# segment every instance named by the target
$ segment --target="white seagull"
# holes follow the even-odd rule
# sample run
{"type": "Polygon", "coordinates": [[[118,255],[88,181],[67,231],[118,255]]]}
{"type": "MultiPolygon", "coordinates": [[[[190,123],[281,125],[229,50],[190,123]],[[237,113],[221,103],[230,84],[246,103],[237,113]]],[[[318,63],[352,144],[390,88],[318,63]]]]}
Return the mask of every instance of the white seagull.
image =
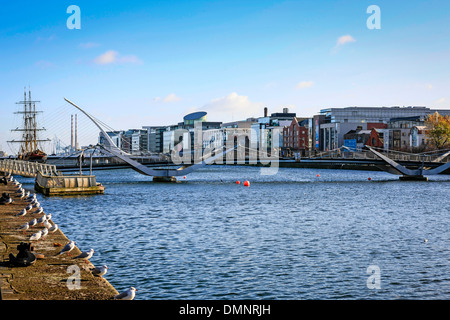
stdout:
{"type": "Polygon", "coordinates": [[[70,251],[72,251],[74,249],[75,245],[75,241],[71,240],[68,244],[65,245],[58,255],[60,255],[64,253],[68,253],[66,254],[70,255],[70,251]]]}
{"type": "Polygon", "coordinates": [[[40,217],[37,221],[38,224],[40,224],[44,222],[44,220],[45,222],[47,218],[46,215],[44,215],[40,217]]]}
{"type": "Polygon", "coordinates": [[[41,235],[44,240],[47,235],[48,233],[48,228],[44,227],[41,231],[41,235]]]}
{"type": "Polygon", "coordinates": [[[107,273],[107,271],[108,267],[105,265],[102,266],[93,268],[94,269],[90,269],[92,272],[94,276],[99,276],[100,278],[107,273]]]}
{"type": "Polygon", "coordinates": [[[32,227],[36,225],[37,223],[37,221],[35,217],[33,220],[32,220],[28,223],[30,227],[32,227]]]}
{"type": "Polygon", "coordinates": [[[30,239],[28,240],[33,241],[33,240],[37,241],[41,238],[42,234],[42,231],[39,231],[35,233],[30,237],[30,239]]]}
{"type": "Polygon", "coordinates": [[[24,209],[22,211],[15,215],[18,216],[19,216],[23,218],[27,213],[27,211],[28,210],[24,209]]]}
{"type": "Polygon", "coordinates": [[[58,230],[58,226],[59,225],[55,224],[49,228],[49,232],[52,233],[56,232],[58,230]]]}
{"type": "Polygon", "coordinates": [[[40,214],[44,212],[43,208],[41,207],[40,207],[35,211],[34,210],[33,214],[40,214]]]}
{"type": "Polygon", "coordinates": [[[95,251],[93,250],[95,249],[91,249],[88,251],[84,251],[79,255],[73,258],[76,259],[85,259],[85,263],[88,263],[88,261],[93,255],[95,251]]]}
{"type": "Polygon", "coordinates": [[[24,224],[18,228],[18,230],[22,230],[23,234],[25,234],[25,231],[29,229],[29,224],[28,222],[24,224]]]}
{"type": "Polygon", "coordinates": [[[30,203],[25,209],[26,211],[30,211],[33,207],[30,203]]]}
{"type": "Polygon", "coordinates": [[[125,300],[133,300],[135,296],[135,292],[138,291],[138,290],[133,287],[130,287],[129,289],[119,294],[114,296],[114,299],[125,300]]]}
{"type": "Polygon", "coordinates": [[[51,212],[50,214],[48,214],[46,215],[47,219],[47,220],[51,220],[52,216],[51,212]]]}
{"type": "Polygon", "coordinates": [[[48,220],[47,218],[43,223],[44,227],[48,229],[49,229],[53,226],[52,225],[48,220]]]}

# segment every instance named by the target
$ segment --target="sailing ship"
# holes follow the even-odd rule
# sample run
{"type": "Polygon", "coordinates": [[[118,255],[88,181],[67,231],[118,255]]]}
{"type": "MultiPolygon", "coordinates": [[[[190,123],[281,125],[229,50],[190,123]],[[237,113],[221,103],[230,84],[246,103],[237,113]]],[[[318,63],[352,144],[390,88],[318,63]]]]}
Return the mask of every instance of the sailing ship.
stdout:
{"type": "Polygon", "coordinates": [[[15,132],[21,132],[21,140],[11,140],[7,143],[20,144],[18,155],[17,159],[21,160],[41,162],[45,162],[47,158],[47,154],[43,151],[41,146],[43,142],[49,142],[51,139],[39,139],[38,135],[41,131],[45,131],[45,128],[39,128],[37,122],[37,115],[43,111],[36,111],[36,104],[41,101],[33,101],[31,98],[31,90],[28,91],[28,100],[25,87],[24,94],[24,100],[16,103],[17,104],[23,105],[23,109],[14,113],[23,115],[23,126],[10,131],[15,132]]]}

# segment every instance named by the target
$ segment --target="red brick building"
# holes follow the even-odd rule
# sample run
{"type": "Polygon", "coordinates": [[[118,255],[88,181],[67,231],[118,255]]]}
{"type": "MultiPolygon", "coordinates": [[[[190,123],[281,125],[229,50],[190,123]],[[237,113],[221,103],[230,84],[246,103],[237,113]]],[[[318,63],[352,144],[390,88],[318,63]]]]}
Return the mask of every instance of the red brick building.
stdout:
{"type": "Polygon", "coordinates": [[[291,156],[295,153],[299,153],[303,156],[305,155],[309,145],[308,128],[302,124],[305,119],[303,118],[294,117],[290,125],[283,128],[283,148],[285,156],[291,156]]]}

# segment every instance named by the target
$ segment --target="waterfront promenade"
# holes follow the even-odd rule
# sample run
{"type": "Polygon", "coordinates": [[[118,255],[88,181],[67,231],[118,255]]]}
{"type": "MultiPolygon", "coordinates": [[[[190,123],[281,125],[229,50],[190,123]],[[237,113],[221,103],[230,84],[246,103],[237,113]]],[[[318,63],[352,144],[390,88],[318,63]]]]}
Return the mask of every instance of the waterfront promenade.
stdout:
{"type": "MultiPolygon", "coordinates": [[[[1,294],[2,300],[110,300],[119,292],[105,279],[94,276],[90,270],[94,267],[88,260],[87,264],[84,259],[72,259],[82,252],[76,246],[71,252],[69,257],[67,254],[57,255],[69,240],[60,229],[53,233],[49,233],[44,240],[32,241],[33,245],[32,253],[39,257],[33,265],[25,267],[12,267],[9,260],[10,253],[16,256],[18,252],[17,247],[21,242],[29,243],[30,236],[39,230],[43,229],[43,225],[37,225],[29,229],[24,233],[17,228],[34,218],[38,219],[42,214],[32,214],[36,209],[32,210],[22,218],[15,215],[27,206],[27,202],[14,195],[17,188],[9,181],[7,185],[0,184],[0,193],[9,193],[14,200],[13,204],[0,205],[0,272],[1,294]]],[[[52,225],[59,222],[51,220],[52,225]]],[[[41,205],[45,208],[45,203],[41,205]]]]}

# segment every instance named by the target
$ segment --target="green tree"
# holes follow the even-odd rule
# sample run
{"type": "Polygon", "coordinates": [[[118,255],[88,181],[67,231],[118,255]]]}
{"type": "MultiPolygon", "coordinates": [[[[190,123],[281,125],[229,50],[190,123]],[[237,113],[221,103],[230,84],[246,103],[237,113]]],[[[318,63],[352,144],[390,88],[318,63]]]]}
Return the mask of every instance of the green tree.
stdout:
{"type": "Polygon", "coordinates": [[[435,147],[435,148],[440,149],[444,148],[446,145],[450,143],[450,118],[448,115],[444,116],[441,115],[437,112],[434,113],[427,116],[425,120],[426,125],[428,128],[428,132],[427,134],[430,140],[435,147]]]}

